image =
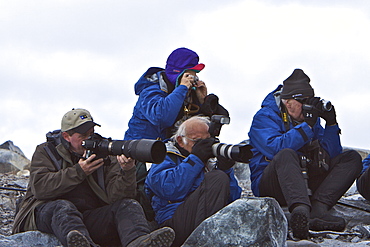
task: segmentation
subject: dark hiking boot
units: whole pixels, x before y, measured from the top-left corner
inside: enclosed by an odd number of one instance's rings
[[[316,218],[310,219],[309,223],[309,227],[311,230],[318,231],[330,230],[333,231],[342,231],[346,228],[346,223],[344,219],[340,217],[331,215],[327,214],[319,218]]]
[[[293,237],[299,239],[308,239],[309,233],[309,207],[307,206],[298,206],[293,209],[293,210],[291,214],[290,221],[290,226],[292,230],[293,234]]]
[[[338,231],[342,231],[346,228],[346,223],[344,219],[340,217],[331,215],[329,212],[330,207],[327,205],[318,201],[313,201],[312,204],[312,209],[310,217],[309,226],[310,230],[321,231],[327,230]]]
[[[128,244],[127,247],[170,247],[175,237],[175,233],[173,229],[169,227],[164,227],[159,229],[158,229],[148,234],[139,237]]]
[[[67,246],[70,247],[90,247],[90,244],[87,238],[80,232],[76,230],[71,230],[67,235]]]

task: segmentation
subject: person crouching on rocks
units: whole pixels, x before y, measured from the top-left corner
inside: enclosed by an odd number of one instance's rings
[[[164,161],[160,164],[156,164],[151,167],[145,183],[147,189],[147,193],[152,199],[152,205],[156,216],[156,220],[160,226],[169,226],[175,230],[176,235],[173,246],[181,246],[186,239],[201,222],[215,213],[228,204],[240,198],[242,189],[239,187],[232,167],[236,162],[218,155],[215,168],[206,161],[214,156],[212,150],[212,146],[215,142],[215,139],[210,137],[209,128],[209,121],[206,117],[194,116],[185,121],[181,124],[173,137],[166,143],[167,151],[167,155]]]
[[[275,198],[282,206],[287,206],[291,214],[290,223],[294,238],[305,239],[309,238],[309,229],[318,231],[327,230],[341,231],[345,229],[346,224],[343,218],[331,215],[329,211],[353,183],[361,171],[361,157],[355,150],[343,152],[339,136],[340,132],[337,122],[335,109],[330,103],[314,96],[314,91],[310,84],[310,78],[300,69],[295,69],[288,78],[264,99],[262,107],[254,116],[250,130],[249,135],[254,155],[250,163],[252,189],[255,196],[267,196]],[[325,128],[321,126],[320,119],[324,119],[326,123]]]
[[[96,159],[96,153],[86,159],[86,150],[82,145],[83,141],[89,138],[94,132],[94,126],[98,125],[93,120],[89,112],[84,109],[73,109],[62,116],[60,136],[55,137],[53,142],[49,141],[37,146],[31,162],[30,179],[25,197],[15,218],[13,233],[17,233],[32,230],[37,230],[55,235],[64,246],[97,246],[96,244],[107,246],[153,246],[170,246],[174,238],[174,231],[169,227],[161,228],[151,232],[140,204],[133,199],[136,192],[136,174],[135,161],[129,157],[122,155]],[[110,161],[109,165],[103,164]]]

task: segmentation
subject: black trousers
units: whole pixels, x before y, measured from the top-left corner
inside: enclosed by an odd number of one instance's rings
[[[107,246],[125,246],[133,240],[140,236],[150,232],[144,213],[140,205],[137,201],[130,199],[123,199],[112,204],[95,209],[86,211],[82,213],[78,211],[74,204],[67,200],[57,200],[48,202],[38,206],[35,212],[37,229],[43,232],[54,234],[65,247],[67,243],[66,237],[69,231],[73,230],[77,230],[84,234],[89,240],[101,245]]]
[[[362,168],[361,156],[356,151],[352,150],[344,152],[333,158],[329,165],[329,169],[326,173],[317,167],[309,167],[308,174],[308,185],[303,176],[300,162],[300,158],[294,150],[290,149],[283,149],[277,154],[265,169],[261,178],[259,188],[260,192],[260,196],[266,196],[273,197],[278,201],[281,206],[288,206],[290,211],[293,204],[304,204],[311,207],[311,201],[315,200],[326,204],[329,208],[333,207],[343,194],[348,190],[360,173]],[[309,196],[307,186],[312,190],[312,197]]]
[[[189,196],[186,199],[183,203],[178,206],[172,218],[164,222],[161,226],[168,226],[175,230],[175,239],[172,246],[181,246],[183,243],[192,232],[201,222],[227,205],[230,192],[230,183],[228,175],[222,171],[218,170],[213,170],[213,171],[206,173],[203,181],[199,187]]]
[[[360,194],[366,199],[369,201],[370,201],[370,169],[367,169],[357,180],[357,189]]]

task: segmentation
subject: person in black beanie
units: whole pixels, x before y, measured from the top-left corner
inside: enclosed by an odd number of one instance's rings
[[[334,107],[331,103],[323,100],[319,97],[315,97],[313,89],[310,84],[310,78],[300,69],[295,69],[288,78],[264,99],[262,107],[254,116],[249,135],[254,155],[249,165],[251,172],[252,189],[255,196],[267,196],[274,197],[281,206],[287,206],[291,214],[289,223],[294,238],[305,239],[309,238],[309,230],[328,230],[341,231],[345,229],[346,224],[343,218],[332,215],[329,211],[354,182],[362,168],[361,156],[354,150],[343,152],[339,136],[340,132]],[[324,129],[320,123],[321,118],[327,122]]]

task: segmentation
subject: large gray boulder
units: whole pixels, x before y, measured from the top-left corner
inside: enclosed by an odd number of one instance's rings
[[[30,163],[30,161],[24,154],[19,147],[15,146],[12,141],[7,141],[0,145],[0,173],[14,172],[22,170],[29,167]]]
[[[54,235],[50,234],[43,233],[39,231],[29,231],[21,233],[20,233],[8,236],[1,236],[0,234],[0,246],[24,247],[28,247],[53,246],[62,246],[62,245],[59,241]]]
[[[189,247],[194,246],[200,247],[203,246],[214,246],[212,247],[223,246],[285,246],[288,227],[287,220],[284,213],[275,199],[271,198],[243,198],[235,201],[201,223],[186,240],[183,246]]]

